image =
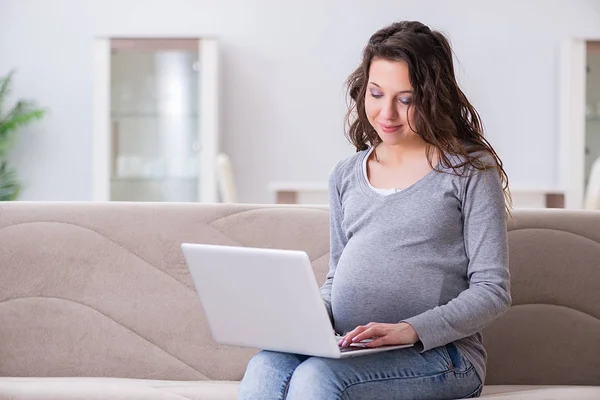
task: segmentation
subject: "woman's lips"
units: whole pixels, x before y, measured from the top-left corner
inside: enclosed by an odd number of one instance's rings
[[[381,130],[386,133],[393,133],[395,132],[403,126],[401,125],[387,125],[379,123]]]

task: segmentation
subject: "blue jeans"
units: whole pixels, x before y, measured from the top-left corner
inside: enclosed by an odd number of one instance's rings
[[[258,400],[285,399],[289,400],[370,399],[454,399],[476,397],[480,396],[482,384],[471,363],[465,358],[453,343],[420,353],[413,348],[400,349],[379,353],[342,359],[333,359],[267,351],[260,352],[249,363],[238,393],[240,400]]]

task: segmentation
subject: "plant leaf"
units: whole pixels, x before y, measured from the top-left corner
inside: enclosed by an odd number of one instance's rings
[[[0,201],[11,201],[17,199],[20,193],[21,187],[19,183],[14,169],[8,167],[6,161],[3,161],[0,166]]]
[[[19,101],[4,117],[0,117],[0,136],[6,135],[8,133],[15,130],[20,127],[29,123],[36,119],[42,118],[45,114],[45,110],[37,108],[35,104],[31,102]]]
[[[35,102],[23,101],[18,101],[11,110],[5,113],[3,109],[9,93],[14,72],[12,70],[6,77],[0,77],[0,201],[16,200],[21,190],[21,185],[18,180],[15,170],[8,167],[4,157],[9,149],[14,143],[16,139],[16,131],[21,127],[43,117],[46,111],[38,107]]]
[[[5,77],[0,78],[0,115],[2,115],[3,105],[5,104],[3,104],[5,100],[10,93],[10,87],[14,73],[14,70],[9,72],[7,76]]]
[[[23,101],[19,101],[8,113],[5,117],[0,117],[0,157],[5,156],[8,149],[9,149],[14,145],[15,137],[14,133],[17,129],[30,123],[35,120],[41,119],[45,114],[45,110],[38,108],[34,103]]]

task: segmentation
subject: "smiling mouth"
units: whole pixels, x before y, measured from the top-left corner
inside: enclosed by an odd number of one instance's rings
[[[401,125],[387,125],[379,123],[381,130],[387,133],[391,133],[395,132],[403,126]]]

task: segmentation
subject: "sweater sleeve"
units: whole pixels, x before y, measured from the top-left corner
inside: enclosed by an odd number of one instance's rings
[[[495,167],[482,171],[475,171],[463,178],[462,208],[464,244],[468,260],[467,275],[469,287],[445,305],[441,305],[403,321],[412,325],[421,340],[417,345],[424,351],[470,336],[480,331],[507,310],[511,304],[510,287],[510,278],[508,266],[508,248],[505,205],[500,177]]]
[[[329,209],[330,219],[329,223],[330,227],[330,253],[329,270],[324,283],[321,288],[321,294],[329,315],[331,321],[333,322],[333,316],[331,304],[331,292],[332,284],[338,262],[342,252],[347,242],[346,236],[342,229],[343,211],[340,193],[337,185],[339,168],[335,167],[330,174],[328,182],[328,187]]]

